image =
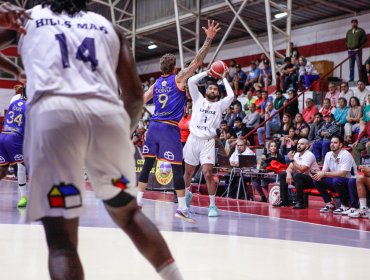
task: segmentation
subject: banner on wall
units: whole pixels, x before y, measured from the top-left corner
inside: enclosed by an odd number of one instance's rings
[[[152,169],[149,175],[148,184],[147,189],[152,190],[173,190],[173,174],[171,164],[165,161],[160,160],[156,160]],[[138,147],[136,147],[135,156],[137,181],[141,172],[144,163],[144,159]]]

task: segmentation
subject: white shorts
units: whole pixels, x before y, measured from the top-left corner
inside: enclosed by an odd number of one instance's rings
[[[196,166],[200,163],[201,165],[206,164],[215,164],[215,139],[211,139],[205,140],[198,138],[190,133],[190,134],[184,147],[183,152],[185,162],[191,165]]]
[[[34,221],[46,216],[52,217],[77,218],[83,211],[83,201],[85,188],[83,168],[86,167],[89,179],[93,187],[97,198],[105,200],[113,198],[123,189],[134,196],[136,189],[136,180],[134,154],[134,148],[130,140],[130,119],[122,105],[113,103],[97,98],[54,96],[49,95],[43,97],[28,109],[24,148],[25,161],[29,172],[30,182],[29,203],[27,209],[27,221]],[[112,184],[115,179],[127,182],[120,187]]]

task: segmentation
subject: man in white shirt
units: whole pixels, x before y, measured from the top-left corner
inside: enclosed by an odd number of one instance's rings
[[[310,176],[310,172],[315,172],[320,171],[314,155],[309,149],[309,142],[306,138],[302,138],[298,141],[297,148],[297,153],[290,152],[288,156],[291,161],[286,171],[284,171],[279,175],[280,187],[280,192],[281,202],[275,207],[289,206],[288,195],[288,185],[294,184],[296,188],[297,192],[297,203],[293,207],[293,209],[305,209],[304,200],[304,189],[312,187],[314,184],[312,179]]]
[[[326,154],[322,170],[313,175],[314,184],[322,196],[326,206],[319,211],[322,213],[331,213],[345,215],[353,212],[352,210],[358,207],[358,197],[353,191],[354,187],[350,180],[352,175],[356,175],[357,167],[351,154],[347,150],[343,149],[343,138],[336,136],[332,137],[330,147],[331,151]],[[331,195],[327,192],[330,190],[338,193],[341,203],[341,207],[335,210],[335,205],[332,201]],[[349,209],[349,200],[351,205]]]
[[[239,165],[239,155],[255,155],[255,154],[250,148],[246,146],[245,140],[241,139],[238,139],[236,142],[236,148],[232,155],[231,155],[229,159],[230,163],[231,166],[238,167]]]
[[[360,105],[364,108],[367,104],[368,94],[369,96],[370,92],[366,87],[364,82],[360,80],[357,83],[357,87],[354,91],[354,96],[358,98],[360,102]]]
[[[341,91],[339,95],[339,99],[341,97],[346,98],[348,106],[350,103],[350,98],[354,96],[354,92],[350,89],[349,90],[349,86],[348,82],[342,82],[340,86]]]
[[[226,97],[219,101],[219,92],[218,85],[214,83],[209,84],[206,90],[205,97],[202,96],[197,87],[197,82],[207,76],[208,72],[204,71],[192,77],[188,81],[188,88],[192,99],[193,105],[192,117],[189,125],[190,133],[189,137],[184,148],[185,173],[184,178],[185,180],[186,192],[189,193],[189,188],[196,166],[200,163],[202,166],[202,171],[205,178],[210,199],[210,204],[208,216],[213,217],[218,216],[218,210],[215,204],[215,184],[212,171],[215,163],[215,143],[216,131],[220,124],[222,117],[222,112],[226,110],[232,103],[234,96],[233,91],[226,78],[227,72],[223,73],[223,83],[227,93]]]

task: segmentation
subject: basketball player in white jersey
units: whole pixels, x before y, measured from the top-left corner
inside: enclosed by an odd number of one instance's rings
[[[134,148],[130,140],[131,131],[135,128],[140,118],[143,105],[143,95],[141,85],[130,49],[126,40],[122,33],[103,17],[93,12],[87,12],[86,0],[42,0],[28,12],[30,19],[21,28],[20,21],[26,15],[24,11],[9,4],[0,5],[0,46],[6,46],[16,42],[16,30],[25,33],[19,38],[18,49],[23,61],[27,78],[28,109],[24,148],[26,162],[30,177],[29,201],[27,215],[28,220],[40,220],[44,226],[49,252],[49,270],[51,279],[70,279],[79,280],[85,278],[77,250],[79,216],[83,213],[84,179],[81,169],[85,166],[97,197],[103,200],[105,207],[112,218],[128,235],[140,251],[158,272],[162,279],[183,279],[164,240],[157,229],[139,210],[133,195],[136,187]],[[16,65],[12,64],[6,70],[14,74]],[[122,89],[122,101],[118,98],[117,87]]]
[[[219,91],[217,83],[208,84],[204,98],[197,88],[197,82],[207,76],[208,72],[206,71],[193,76],[188,81],[188,85],[193,104],[193,109],[192,118],[189,125],[190,135],[184,147],[185,175],[184,175],[186,190],[188,193],[192,176],[199,161],[202,166],[202,171],[205,178],[210,199],[210,203],[208,217],[214,217],[218,216],[218,211],[215,202],[215,184],[212,171],[215,163],[215,144],[216,130],[220,125],[222,117],[222,112],[226,110],[231,104],[234,97],[234,93],[227,80],[227,71],[223,75],[223,83],[226,89],[227,96],[219,101]]]

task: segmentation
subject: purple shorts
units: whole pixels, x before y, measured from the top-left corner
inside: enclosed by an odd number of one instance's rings
[[[150,124],[149,129],[146,136],[146,140],[143,147],[143,157],[157,157],[158,160],[162,160],[170,162],[176,164],[182,164],[183,154],[179,127],[176,125],[160,122],[152,121]]]
[[[11,165],[16,163],[20,163],[24,161],[23,154],[23,136],[20,135],[16,133],[1,133],[0,136],[0,166],[9,164]]]

